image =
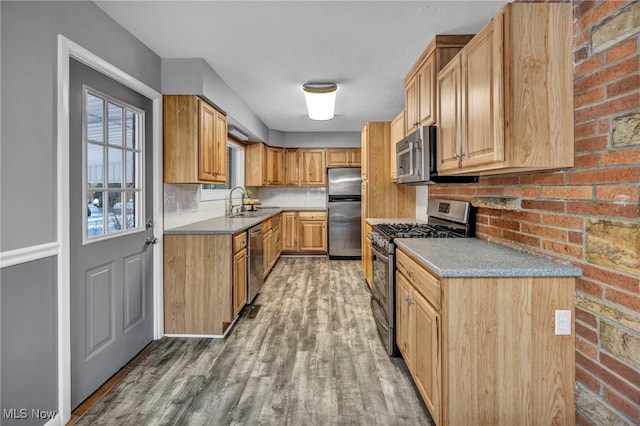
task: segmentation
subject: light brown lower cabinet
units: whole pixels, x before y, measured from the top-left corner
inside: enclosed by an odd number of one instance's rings
[[[245,247],[234,255],[233,285],[234,316],[237,316],[246,304],[247,278],[247,249]]]
[[[327,252],[327,221],[326,212],[322,211],[305,211],[298,213],[299,223],[299,244],[300,251],[313,252]]]
[[[397,344],[420,393],[437,425],[531,425],[538,424],[575,425],[575,334],[560,336],[554,333],[554,311],[574,305],[575,277],[471,277],[441,278],[433,274],[400,248],[397,252],[396,293]]]
[[[292,211],[282,212],[282,233],[283,235],[282,248],[284,252],[294,252],[299,251],[298,238],[298,213]]]
[[[233,288],[234,316],[238,315],[246,303],[248,278],[247,274],[248,270],[247,236],[247,232],[243,231],[233,236],[233,250],[234,254],[233,267]]]
[[[273,255],[273,231],[274,230],[270,229],[264,233],[263,238],[263,277],[266,277],[270,271],[272,266],[271,262]]]
[[[282,251],[282,218],[281,213],[264,221],[263,226],[264,233],[263,240],[263,277],[266,277],[270,272],[277,261]]]
[[[282,214],[278,214],[272,218],[273,240],[273,258],[271,262],[271,267],[273,267],[282,253]]]
[[[246,238],[245,234],[245,248],[237,244],[238,250],[234,254],[234,236],[228,235],[194,234],[182,235],[166,234],[164,238],[163,258],[164,262],[164,330],[166,334],[186,334],[223,335],[246,300],[246,266]],[[243,261],[242,256],[243,251],[245,256]]]
[[[282,213],[282,251],[289,254],[300,253],[326,253],[327,249],[327,217],[325,211],[288,211]]]

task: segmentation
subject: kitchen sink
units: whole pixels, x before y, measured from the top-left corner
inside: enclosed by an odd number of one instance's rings
[[[264,215],[264,213],[256,212],[242,212],[244,213],[239,213],[229,216],[232,218],[248,218],[259,217]]]

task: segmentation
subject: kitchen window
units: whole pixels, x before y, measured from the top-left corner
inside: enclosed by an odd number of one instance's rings
[[[228,164],[227,181],[223,184],[205,184],[201,185],[201,194],[200,201],[224,200],[228,194],[230,189],[236,186],[244,186],[244,147],[230,140],[227,143],[227,166]]]
[[[144,112],[138,109],[88,87],[83,86],[83,197],[84,202],[83,243],[87,243],[145,229],[142,223],[144,200],[143,163],[142,159],[144,144]]]

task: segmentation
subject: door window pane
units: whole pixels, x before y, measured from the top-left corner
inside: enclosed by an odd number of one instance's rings
[[[136,144],[137,140],[136,138],[137,134],[137,129],[138,125],[137,121],[138,115],[133,113],[132,111],[126,110],[126,148],[136,148]]]
[[[111,233],[125,229],[122,222],[122,216],[121,201],[122,197],[120,192],[108,192],[108,200],[107,208],[109,220],[109,227],[108,232]]]
[[[87,157],[86,161],[87,183],[91,188],[104,188],[104,146],[92,143],[87,143]]]
[[[108,178],[109,188],[122,188],[122,157],[123,151],[120,149],[108,147]]]
[[[108,143],[112,145],[122,145],[123,129],[123,121],[122,116],[123,112],[123,108],[113,104],[114,103],[108,103]]]
[[[135,172],[135,167],[137,162],[136,159],[137,153],[130,151],[126,151],[126,168],[125,166],[126,172],[126,188],[132,188],[136,187],[135,182],[136,175]]]
[[[85,223],[84,242],[107,238],[120,233],[144,230],[143,221],[144,208],[143,175],[144,113],[115,99],[85,87],[84,92],[85,111],[83,135],[84,139],[84,196],[87,219]],[[105,130],[104,117],[107,117],[107,125]]]
[[[105,219],[103,213],[103,192],[97,191],[99,192],[89,192],[89,196],[87,200],[87,236],[98,236],[104,234],[105,224]]]
[[[136,198],[139,193],[133,192],[126,192],[126,219],[125,223],[127,228],[135,228],[139,225],[137,221],[138,215],[136,215],[136,205],[137,207]]]
[[[86,101],[86,115],[87,139],[98,142],[104,142],[104,100],[88,93]]]

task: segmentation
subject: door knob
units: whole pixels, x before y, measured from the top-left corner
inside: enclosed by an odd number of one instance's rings
[[[147,237],[145,242],[147,246],[148,245],[155,244],[157,243],[157,238],[154,236],[150,236],[148,237]]]

